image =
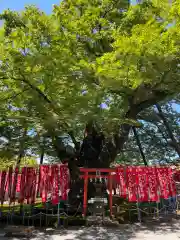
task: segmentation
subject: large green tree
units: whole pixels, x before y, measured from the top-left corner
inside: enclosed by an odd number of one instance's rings
[[[88,125],[88,131],[100,140],[96,145],[93,166],[108,166],[122,150],[132,126],[138,125],[137,118],[140,112],[159,102],[175,98],[180,89],[179,67],[180,7],[179,1],[173,1],[170,5],[169,1],[144,1],[132,7],[128,1],[101,1],[71,0],[64,1],[58,6],[54,6],[53,14],[47,15],[33,6],[26,7],[25,11],[19,13],[6,10],[0,17],[4,20],[4,25],[1,29],[0,38],[0,75],[1,101],[4,108],[11,106],[14,115],[25,119],[42,133],[47,132],[59,153],[63,149],[59,148],[61,141],[56,137],[66,133],[70,135],[77,149],[79,149],[79,145],[76,140],[76,134],[83,130],[88,121],[99,123],[94,132],[92,126]],[[102,108],[102,103],[106,104],[106,108]]]

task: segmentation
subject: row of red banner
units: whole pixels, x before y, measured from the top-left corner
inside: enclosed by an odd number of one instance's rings
[[[116,182],[119,188],[119,193],[121,197],[128,198],[129,201],[134,202],[146,202],[150,201],[157,202],[161,199],[159,198],[167,199],[171,197],[176,195],[176,186],[173,177],[173,172],[171,168],[167,168],[163,167],[164,168],[148,167],[132,167],[122,168],[121,167],[117,169]]]
[[[57,204],[60,199],[65,200],[67,199],[67,192],[69,188],[69,171],[66,165],[56,164],[58,165],[44,165],[40,166],[39,170],[32,167],[23,167],[20,174],[18,168],[14,169],[14,173],[12,168],[9,168],[9,172],[3,171],[0,174],[0,195],[1,205],[4,201],[6,196],[11,203],[17,200],[22,203],[26,200],[28,204],[33,204],[36,200],[37,195],[40,194],[41,198],[42,198],[42,202],[46,202],[49,195],[52,200],[52,204]]]
[[[13,202],[17,199],[22,203],[26,200],[30,204],[34,203],[39,192],[43,202],[46,202],[49,196],[51,199],[53,204],[57,204],[60,199],[66,200],[69,187],[69,173],[67,165],[55,164],[57,165],[41,165],[39,169],[37,169],[30,167],[24,167],[20,175],[18,167],[14,171],[10,167],[8,172],[4,171],[0,172],[0,196],[1,204],[3,204],[6,195],[11,202]],[[129,201],[138,202],[136,201],[142,202],[153,201],[157,202],[161,198],[167,199],[168,198],[176,195],[176,187],[173,178],[173,172],[171,168],[141,167],[119,167],[115,169],[114,181],[117,189],[119,189],[119,195],[124,198],[128,198]]]

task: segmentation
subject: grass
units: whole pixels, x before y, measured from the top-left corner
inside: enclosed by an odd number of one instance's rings
[[[14,203],[10,205],[8,204],[4,204],[0,206],[1,211],[6,213],[7,212],[11,211],[12,209],[15,212],[19,212],[20,210],[21,204],[19,203],[15,203],[14,205]],[[41,202],[37,201],[34,205],[35,209],[36,208],[42,209],[44,206]],[[23,210],[27,211],[31,209],[32,205],[30,204],[23,204]]]

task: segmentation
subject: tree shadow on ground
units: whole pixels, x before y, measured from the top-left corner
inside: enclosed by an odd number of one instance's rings
[[[130,239],[133,235],[133,231],[129,225],[125,229],[125,225],[123,228],[121,226],[117,228],[117,227],[94,226],[88,227],[70,227],[67,229],[62,229],[51,231],[47,231],[43,234],[39,232],[36,235],[32,240],[56,240],[54,239],[61,240],[107,240],[107,239],[111,240],[115,240],[119,239],[124,240]]]
[[[70,227],[67,229],[60,229],[52,230],[43,232],[39,231],[37,235],[31,239],[42,240],[98,240],[131,240],[138,239],[136,240],[145,239],[149,239],[153,240],[154,236],[162,236],[169,237],[170,240],[173,235],[173,239],[177,235],[178,240],[178,233],[180,239],[180,221],[176,219],[164,221],[156,221],[145,223],[139,224],[141,223],[133,224],[126,224],[114,227],[107,227],[103,226],[101,227],[97,226],[85,227]]]
[[[66,229],[60,227],[59,229],[36,229],[36,232],[32,238],[29,239],[34,240],[136,240],[152,240],[161,239],[157,236],[159,236],[163,239],[169,239],[173,238],[173,240],[180,239],[180,220],[176,219],[172,219],[164,221],[154,221],[146,223],[128,224],[121,225],[112,227],[101,226],[81,227],[69,227]],[[15,240],[20,238],[11,238],[11,239]],[[26,238],[22,238],[20,239],[28,239]],[[0,238],[1,240],[5,238]]]

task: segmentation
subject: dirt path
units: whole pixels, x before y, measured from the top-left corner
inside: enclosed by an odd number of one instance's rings
[[[52,229],[46,229],[46,231],[37,231],[35,236],[29,239],[34,240],[180,240],[180,220],[174,220],[174,222],[164,223],[154,223],[144,224],[122,225],[119,227],[81,227],[83,228],[73,227],[74,228],[69,227],[67,230],[63,229],[54,230]],[[5,237],[0,237],[0,240],[5,240]],[[16,240],[20,238],[11,238],[11,240]]]
[[[71,228],[67,230],[60,229],[48,234],[47,230],[45,235],[39,232],[34,240],[46,239],[53,240],[162,240],[180,240],[180,221],[173,220],[175,222],[163,223],[151,223],[144,225],[139,224],[127,225],[122,225],[119,227],[97,227]]]

